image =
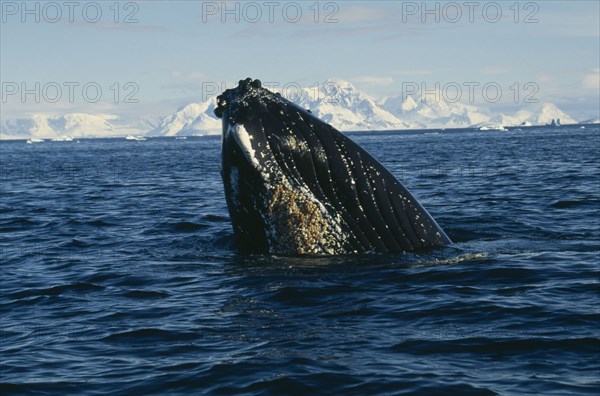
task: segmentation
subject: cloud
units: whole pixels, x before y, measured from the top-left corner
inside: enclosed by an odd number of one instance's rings
[[[123,31],[145,33],[163,33],[168,30],[165,26],[150,25],[146,25],[138,23],[131,23],[127,24],[121,23],[116,23],[100,21],[96,23],[90,23],[83,21],[78,21],[73,23],[64,23],[64,25],[71,26],[79,28],[86,28],[108,30],[119,31]]]
[[[554,74],[547,72],[540,72],[535,75],[536,81],[536,82],[545,83],[551,82],[556,80],[556,76]]]
[[[343,23],[359,23],[381,21],[385,19],[388,15],[388,11],[384,9],[366,6],[357,6],[345,7],[343,6],[339,8],[339,12],[334,18],[338,20]]]
[[[432,75],[437,72],[436,71],[428,69],[397,69],[393,71],[393,75],[398,75],[402,76],[409,75]]]
[[[178,79],[187,80],[198,80],[206,78],[206,76],[203,72],[195,70],[186,72],[178,70],[174,70],[172,73],[174,77]]]
[[[360,84],[377,85],[389,85],[394,83],[394,79],[392,77],[384,76],[360,76],[350,79],[353,81]]]
[[[600,88],[600,68],[594,68],[585,75],[581,81],[583,88],[591,90],[595,90],[597,92]]]
[[[504,74],[508,73],[512,71],[512,69],[508,67],[498,66],[491,66],[487,67],[480,68],[480,72],[485,75],[491,75]]]

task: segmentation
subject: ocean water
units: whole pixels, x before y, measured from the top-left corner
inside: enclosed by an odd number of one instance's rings
[[[138,141],[107,139],[41,143],[1,142],[0,256],[0,394],[289,394],[374,395],[378,394],[517,395],[599,395],[600,387],[600,134],[598,125],[585,127],[533,128],[505,132],[472,130],[351,134],[352,138],[381,160],[419,199],[456,244],[427,254],[377,254],[323,258],[301,258],[239,254],[234,247],[219,173],[220,137],[161,138]]]

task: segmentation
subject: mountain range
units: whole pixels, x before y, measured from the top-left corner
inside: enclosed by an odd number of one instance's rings
[[[546,125],[557,119],[563,124],[578,123],[552,103],[537,104],[529,108],[520,110],[513,114],[494,113],[487,109],[472,104],[452,103],[411,96],[386,97],[376,100],[359,90],[349,82],[340,80],[329,80],[317,87],[303,88],[284,96],[301,106],[310,110],[318,117],[341,131],[425,129],[430,128],[495,128],[505,126],[532,125]],[[221,120],[214,116],[215,98],[211,97],[204,102],[187,104],[168,116],[163,117],[150,128],[128,125],[116,115],[102,114],[71,113],[56,115],[34,114],[26,118],[3,122],[0,126],[0,139],[31,138],[90,137],[113,137],[131,135],[162,136],[175,136],[221,134]]]

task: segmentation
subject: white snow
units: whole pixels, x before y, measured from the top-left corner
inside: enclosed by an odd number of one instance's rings
[[[355,88],[351,83],[341,80],[328,80],[317,87],[305,88],[300,96],[295,98],[294,102],[300,106],[311,110],[313,114],[341,131],[357,130],[380,130],[409,129],[421,127],[419,125],[404,121],[396,117],[385,109],[377,105],[372,98]],[[285,91],[281,93],[285,96]]]
[[[461,103],[448,103],[441,101],[437,101],[430,98],[415,98],[411,96],[404,97],[400,96],[383,99],[379,102],[381,106],[398,118],[416,124],[418,128],[455,128],[468,127],[480,123],[489,121],[490,117],[485,111],[473,105],[469,105]]]
[[[59,140],[67,141],[75,138],[88,137],[109,137],[124,136],[131,133],[143,133],[138,129],[126,126],[120,124],[118,116],[103,114],[68,113],[63,115],[32,114],[27,118],[18,119],[13,121],[7,121],[0,126],[0,139],[29,139],[31,138]]]
[[[492,110],[471,104],[453,103],[410,96],[387,97],[377,100],[360,91],[349,82],[337,79],[327,81],[317,86],[281,93],[300,106],[310,110],[316,116],[342,131],[363,130],[394,130],[436,128],[492,127],[546,125],[559,118],[562,125],[578,122],[551,103],[528,105],[512,114],[497,113]],[[146,127],[125,124],[117,115],[101,114],[69,113],[55,115],[33,114],[25,118],[5,121],[0,126],[0,139],[29,139],[33,138],[66,139],[85,137],[123,137],[128,135],[165,136],[216,135],[221,134],[222,122],[213,113],[217,101],[213,97],[201,103],[191,103],[164,117],[150,130]],[[590,121],[598,121],[596,117]]]
[[[203,103],[191,103],[179,109],[173,114],[164,118],[157,127],[146,133],[150,136],[183,136],[198,135],[221,134],[221,120],[216,117],[213,112],[216,104],[215,98],[211,98]]]
[[[551,103],[545,103],[537,116],[535,123],[540,125],[549,124],[554,120],[560,119],[560,124],[573,124],[578,123],[569,116],[563,112],[555,105]]]

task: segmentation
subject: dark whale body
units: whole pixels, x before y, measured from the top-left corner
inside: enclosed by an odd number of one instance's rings
[[[394,176],[368,153],[347,137],[306,110],[262,87],[259,80],[241,80],[237,88],[227,90],[217,98],[218,104],[214,113],[222,119],[222,175],[228,207],[238,246],[242,251],[293,255],[306,254],[313,255],[385,252],[417,251],[451,244],[450,240],[429,214]]]

